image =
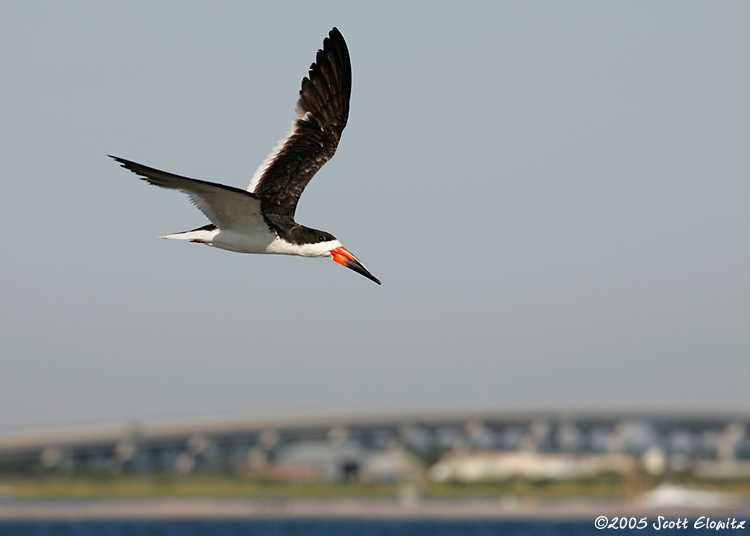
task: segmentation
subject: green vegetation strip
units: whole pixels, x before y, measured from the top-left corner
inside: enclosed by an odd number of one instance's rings
[[[21,499],[64,498],[201,497],[250,497],[265,498],[334,497],[359,497],[384,498],[397,496],[401,487],[397,484],[361,483],[295,483],[240,479],[222,476],[199,475],[176,478],[145,476],[122,475],[108,478],[54,476],[50,477],[0,477],[0,496]],[[563,498],[578,497],[620,498],[633,496],[653,488],[663,480],[644,476],[634,479],[625,479],[616,475],[602,475],[589,479],[530,481],[518,478],[504,481],[471,484],[453,483],[426,483],[418,487],[423,497],[442,498],[497,497],[503,496]],[[705,489],[729,492],[750,497],[750,479],[720,481],[692,480],[680,482],[695,485]]]

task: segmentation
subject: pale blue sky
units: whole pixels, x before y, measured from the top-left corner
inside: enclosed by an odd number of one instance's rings
[[[25,2],[0,4],[0,140],[3,180],[0,307],[0,429],[154,418],[277,412],[418,409],[625,408],[750,410],[750,17],[748,2],[459,2]],[[290,126],[299,83],[333,25],[347,38],[353,65],[351,115],[336,157],[313,179],[298,208],[298,222],[334,233],[384,284],[380,286],[328,260],[242,255],[155,237],[206,223],[182,194],[150,187],[105,157],[113,154],[188,176],[246,187],[254,170]]]

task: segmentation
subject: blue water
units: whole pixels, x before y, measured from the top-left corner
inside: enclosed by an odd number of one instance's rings
[[[198,521],[0,521],[0,536],[392,536],[569,536],[588,536],[610,532],[636,534],[661,534],[664,530],[658,531],[650,526],[642,530],[596,530],[593,520],[583,521],[440,520],[316,520],[284,519],[279,520],[225,521],[208,520]],[[679,533],[698,532],[690,525],[687,529],[680,529]],[[749,534],[744,529],[732,533]]]
[[[318,536],[480,536],[498,535],[519,536],[587,535],[598,533],[592,523],[568,522],[484,521],[458,520],[454,521],[418,520],[296,520],[212,521],[106,521],[0,522],[0,535],[7,536]]]

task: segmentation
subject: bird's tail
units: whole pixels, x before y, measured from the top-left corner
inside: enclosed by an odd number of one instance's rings
[[[160,236],[160,238],[182,240],[188,240],[193,242],[208,243],[215,233],[217,227],[211,223],[202,227],[193,230]]]

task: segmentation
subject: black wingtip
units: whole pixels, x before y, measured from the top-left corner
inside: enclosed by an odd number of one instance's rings
[[[337,47],[346,49],[347,47],[346,42],[342,34],[337,27],[333,27],[326,38],[324,38],[323,45],[323,50],[327,49],[330,43],[335,44]]]
[[[127,164],[131,162],[123,158],[111,155],[106,155],[110,158],[111,158],[117,162],[123,167],[127,168]]]

